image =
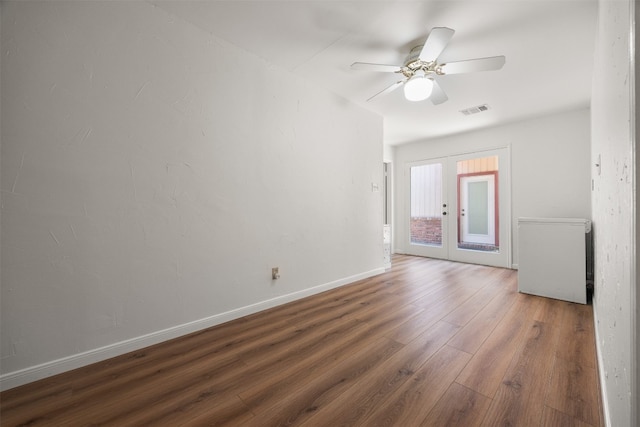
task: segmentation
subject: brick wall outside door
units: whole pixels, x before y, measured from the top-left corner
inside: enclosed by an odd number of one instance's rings
[[[432,244],[441,245],[442,241],[442,223],[441,218],[421,217],[412,217],[410,222],[411,242],[419,244]]]

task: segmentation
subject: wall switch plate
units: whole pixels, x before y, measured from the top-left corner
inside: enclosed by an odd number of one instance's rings
[[[279,269],[279,267],[273,267],[272,270],[272,279],[275,280],[280,278]]]

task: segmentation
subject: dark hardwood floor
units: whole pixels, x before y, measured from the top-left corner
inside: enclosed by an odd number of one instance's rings
[[[242,426],[348,426],[603,426],[596,362],[592,307],[517,293],[516,271],[407,256],[394,256],[392,269],[384,274],[148,348],[0,393],[1,426],[76,426],[90,425],[135,426],[219,425]]]

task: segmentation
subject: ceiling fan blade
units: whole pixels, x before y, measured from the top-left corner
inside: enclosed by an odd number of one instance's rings
[[[502,68],[506,61],[504,56],[494,56],[496,57],[481,58],[454,62],[443,64],[441,65],[441,69],[444,74],[456,74],[472,72],[487,71],[498,70]]]
[[[367,98],[367,102],[368,102],[377,97],[391,92],[393,91],[404,84],[404,81],[399,81],[395,83],[394,83],[381,91],[377,93],[368,99]]]
[[[448,100],[448,97],[439,84],[436,80],[433,80],[433,89],[431,94],[429,98],[431,102],[435,105],[437,105],[443,103]]]
[[[400,66],[395,65],[379,64],[356,62],[351,65],[351,70],[359,70],[379,72],[400,72]]]
[[[454,30],[446,27],[434,27],[431,31],[419,55],[420,59],[427,62],[434,62],[442,52],[452,37],[455,32]]]

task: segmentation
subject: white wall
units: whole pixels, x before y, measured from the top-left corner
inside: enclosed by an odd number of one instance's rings
[[[631,358],[633,365],[635,362],[635,382],[632,386],[632,396],[635,395],[635,404],[632,400],[632,416],[635,423],[637,424],[640,417],[640,364],[639,360],[640,356],[640,291],[638,287],[639,274],[638,270],[639,258],[638,246],[640,243],[640,198],[638,195],[638,176],[640,169],[640,155],[638,155],[638,123],[639,123],[637,101],[640,97],[640,69],[639,65],[640,57],[640,33],[637,28],[637,25],[640,21],[640,8],[632,1],[631,6],[634,10],[634,23],[631,29],[633,36],[635,49],[632,67],[632,74],[635,75],[633,103],[632,102],[634,114],[631,115],[634,146],[635,164],[634,184],[635,210],[635,215],[634,226],[636,231],[634,244],[632,248],[632,258],[636,263],[632,265],[633,275],[631,284],[632,292],[635,292],[635,313],[632,313],[632,323],[635,333],[631,340],[635,340],[635,357]]]
[[[635,390],[635,342],[636,338],[635,301],[636,283],[635,271],[637,264],[634,229],[636,191],[634,185],[636,175],[634,155],[635,143],[633,139],[631,106],[633,102],[630,47],[630,19],[633,2],[626,1],[600,1],[599,10],[598,36],[596,46],[592,95],[592,159],[595,164],[600,157],[601,173],[593,169],[594,190],[592,196],[595,249],[595,284],[594,305],[597,339],[606,416],[611,426],[635,426],[634,414]]]
[[[382,271],[382,193],[372,191],[372,183],[382,186],[382,119],[205,33],[145,2],[2,2],[2,136],[1,156],[2,222],[1,307],[2,387],[7,388],[243,315]],[[280,266],[281,279],[271,281],[272,266]]]
[[[590,218],[590,127],[589,110],[585,108],[577,111],[566,112],[454,136],[399,146],[395,148],[395,160],[396,206],[404,206],[408,203],[402,199],[403,192],[399,186],[405,185],[406,180],[402,179],[406,163],[450,155],[510,146],[511,162],[512,263],[517,265],[517,217],[565,217]],[[402,253],[408,240],[407,219],[398,215],[395,219],[395,249]]]

